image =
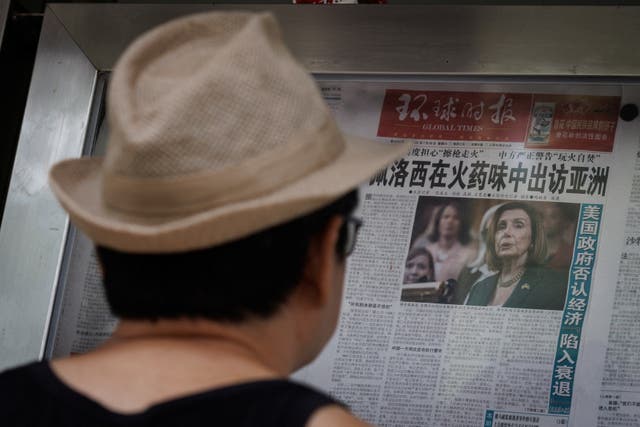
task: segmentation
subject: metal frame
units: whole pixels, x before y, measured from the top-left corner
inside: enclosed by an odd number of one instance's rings
[[[7,23],[8,15],[10,8],[10,0],[0,0],[0,49],[2,45],[5,29]]]
[[[180,15],[210,10],[239,9],[272,11],[280,20],[285,38],[296,56],[314,73],[327,76],[357,76],[362,79],[390,77],[402,79],[461,79],[494,78],[500,81],[511,79],[602,80],[610,82],[637,81],[640,77],[640,55],[636,54],[635,43],[640,37],[640,7],[552,6],[356,6],[322,7],[282,5],[243,6],[116,4],[49,4],[46,11],[0,234],[0,369],[43,356],[69,229],[68,218],[56,202],[47,185],[47,171],[55,161],[87,153],[87,141],[92,140],[91,109],[100,95],[98,74],[109,70],[128,43],[143,31]]]
[[[370,73],[431,75],[590,76],[638,76],[640,72],[640,55],[635,54],[634,43],[640,36],[640,7],[578,6],[409,6],[346,5],[337,7],[317,7],[285,5],[146,5],[132,4],[110,5],[79,5],[58,4],[49,6],[49,13],[55,14],[75,41],[98,70],[109,70],[123,49],[141,32],[179,15],[217,9],[269,10],[276,14],[282,24],[284,35],[292,51],[310,70],[320,73]]]

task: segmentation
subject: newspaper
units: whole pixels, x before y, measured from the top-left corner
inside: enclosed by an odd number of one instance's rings
[[[409,154],[375,176],[361,187],[361,203],[357,213],[364,221],[354,254],[348,260],[342,309],[336,334],[316,361],[294,375],[345,402],[360,417],[380,426],[501,426],[640,426],[640,351],[638,278],[640,261],[640,120],[625,122],[617,117],[622,103],[640,103],[640,90],[629,85],[463,83],[359,80],[321,80],[321,89],[344,132],[388,142],[411,139],[415,145]],[[115,326],[115,319],[107,315],[93,252],[87,239],[78,233],[73,245],[72,262],[59,303],[61,316],[52,322],[55,341],[50,353],[56,356],[85,351],[102,342]],[[509,259],[524,260],[525,269],[510,268]],[[509,237],[505,243],[496,237],[505,230]]]
[[[86,352],[95,348],[109,338],[117,326],[117,319],[110,311],[106,299],[99,262],[93,243],[82,232],[71,225],[68,240],[65,249],[64,261],[67,267],[63,270],[56,294],[55,309],[50,323],[48,343],[45,353],[47,357],[62,357]],[[96,156],[104,156],[109,134],[108,124],[104,119],[97,124],[96,137],[92,154]]]
[[[356,250],[348,263],[342,312],[337,332],[319,359],[295,376],[343,399],[359,417],[382,426],[640,426],[640,336],[636,327],[640,318],[637,278],[640,273],[640,130],[637,124],[623,122],[617,117],[623,98],[621,86],[593,85],[513,84],[324,81],[321,87],[344,131],[384,141],[411,139],[415,145],[409,155],[382,171],[361,188],[363,226]],[[514,253],[524,259],[525,270],[510,278]],[[626,97],[638,103],[638,90]],[[510,228],[520,216],[520,230]],[[522,208],[534,211],[532,219]]]
[[[50,331],[52,345],[47,349],[48,357],[61,357],[83,353],[93,349],[109,338],[117,324],[117,320],[110,311],[106,299],[99,263],[92,243],[82,232],[78,232],[73,234],[69,253],[70,263],[65,284],[61,289],[57,298],[60,307],[58,316],[52,320]]]

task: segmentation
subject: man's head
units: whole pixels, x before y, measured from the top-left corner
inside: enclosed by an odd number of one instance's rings
[[[307,328],[321,330],[313,343],[324,342],[335,324],[339,304],[346,246],[352,241],[350,215],[356,204],[355,187],[410,149],[408,144],[384,144],[341,134],[311,75],[298,64],[285,46],[275,19],[269,14],[213,13],[188,16],[167,23],[141,36],[122,54],[111,75],[106,110],[110,131],[105,158],[72,159],[56,164],[50,174],[51,187],[75,224],[95,242],[105,271],[107,295],[117,315],[133,319],[202,318],[230,322],[271,317],[291,300],[295,311],[309,304],[309,312],[320,313]]]
[[[139,254],[123,252],[99,246],[96,250],[102,265],[107,298],[115,315],[126,319],[191,318],[200,317],[218,321],[242,321],[248,318],[265,318],[274,314],[290,296],[294,289],[304,280],[310,266],[322,256],[314,245],[324,238],[332,221],[339,220],[338,238],[331,254],[337,265],[342,265],[354,242],[353,227],[348,221],[357,203],[357,192],[353,191],[320,210],[238,240],[214,247],[178,253],[158,254]]]
[[[116,64],[110,81],[107,102],[107,115],[110,131],[105,157],[67,160],[54,165],[50,175],[52,188],[76,225],[99,245],[133,253],[165,253],[190,251],[227,243],[320,209],[342,196],[408,150],[407,144],[384,144],[341,134],[312,77],[292,56],[284,44],[276,20],[269,14],[233,13],[209,13],[189,16],[169,22],[143,35],[128,48]]]

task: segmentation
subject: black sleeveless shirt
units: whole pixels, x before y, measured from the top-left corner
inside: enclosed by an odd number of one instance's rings
[[[4,426],[54,427],[81,427],[125,426],[130,427],[155,426],[160,427],[178,426],[182,427],[199,426],[255,426],[300,427],[305,425],[313,413],[323,405],[340,404],[326,395],[303,385],[284,380],[265,380],[229,386],[199,393],[157,404],[140,413],[126,415],[113,412],[67,386],[51,370],[47,362],[38,362],[0,373],[0,424]]]

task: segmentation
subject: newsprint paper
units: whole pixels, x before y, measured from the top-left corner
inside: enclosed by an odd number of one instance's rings
[[[320,87],[344,132],[391,143],[409,139],[415,143],[410,153],[362,185],[358,213],[364,222],[354,254],[348,260],[341,316],[335,336],[316,361],[293,376],[341,399],[361,418],[380,426],[482,426],[486,427],[615,426],[640,426],[640,185],[640,119],[625,121],[619,117],[620,108],[627,103],[640,104],[640,88],[632,86],[568,84],[464,83],[360,80],[321,80]],[[103,340],[116,324],[105,309],[95,308],[102,295],[94,257],[85,238],[78,234],[73,241],[78,260],[70,264],[59,317],[54,324],[52,356],[85,351]]]

